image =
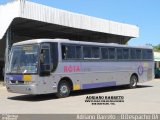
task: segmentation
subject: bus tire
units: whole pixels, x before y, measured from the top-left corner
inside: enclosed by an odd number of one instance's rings
[[[69,84],[66,80],[63,80],[59,82],[57,91],[56,96],[59,98],[64,98],[69,96],[71,89],[70,85]]]
[[[130,87],[132,89],[137,87],[138,77],[136,75],[132,75],[130,79],[129,89]]]

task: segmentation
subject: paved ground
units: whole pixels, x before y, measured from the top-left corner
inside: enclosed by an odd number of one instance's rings
[[[83,113],[97,113],[95,114],[102,113],[160,113],[160,79],[157,79],[152,81],[141,84],[139,84],[138,88],[134,89],[128,89],[124,87],[115,87],[99,89],[87,90],[83,91],[73,92],[70,97],[61,99],[57,99],[53,94],[37,96],[23,95],[12,93],[8,93],[5,88],[1,86],[0,89],[0,113],[11,113],[16,114],[21,113],[33,113],[31,114],[38,113],[76,113],[74,114]],[[92,105],[91,103],[85,102],[85,100],[87,96],[124,96],[124,102],[120,103],[115,103],[115,105]]]

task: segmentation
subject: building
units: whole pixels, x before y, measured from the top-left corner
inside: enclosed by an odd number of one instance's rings
[[[154,52],[154,55],[155,67],[160,69],[160,52]]]
[[[23,41],[28,39],[43,38],[64,38],[74,40],[86,41],[107,42],[124,44],[128,42],[132,38],[139,37],[139,29],[137,26],[108,20],[93,17],[58,9],[43,5],[23,0],[15,0],[0,6],[0,49],[1,47],[0,56],[0,63],[2,68],[4,64],[4,56],[6,53],[6,62],[8,59],[8,54],[11,46],[14,42]]]
[[[154,52],[154,56],[155,66],[155,77],[158,78],[160,77],[160,52]]]

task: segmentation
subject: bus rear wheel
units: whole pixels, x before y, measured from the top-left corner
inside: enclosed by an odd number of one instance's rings
[[[137,87],[138,77],[136,75],[132,75],[130,79],[129,89],[130,88],[136,88]]]
[[[71,89],[71,88],[68,82],[64,80],[62,82],[61,80],[58,86],[58,89],[56,95],[59,99],[60,98],[68,97],[70,93]]]

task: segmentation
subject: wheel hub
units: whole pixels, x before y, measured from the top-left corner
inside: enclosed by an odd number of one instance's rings
[[[68,92],[68,90],[67,86],[61,86],[60,91],[60,92],[64,94]]]
[[[136,81],[137,81],[135,77],[131,82],[132,82],[132,86],[136,86]]]

